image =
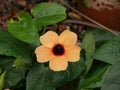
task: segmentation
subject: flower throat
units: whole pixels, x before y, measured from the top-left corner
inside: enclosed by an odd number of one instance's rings
[[[54,55],[63,55],[65,50],[64,51],[64,47],[62,45],[58,44],[53,47],[53,51]]]

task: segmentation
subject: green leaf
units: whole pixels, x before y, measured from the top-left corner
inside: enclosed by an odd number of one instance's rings
[[[101,29],[92,29],[91,31],[93,34],[95,38],[96,44],[97,49],[98,48],[107,41],[112,39],[112,38],[116,36],[117,35],[115,35],[112,33],[108,31]]]
[[[86,68],[87,66],[86,70],[86,74],[88,72],[92,65],[93,61],[93,55],[95,51],[95,39],[92,33],[90,32],[91,33],[87,33],[84,38],[82,42],[82,46],[81,44],[82,49],[86,50],[85,51],[86,59]]]
[[[68,71],[70,75],[69,80],[70,81],[76,78],[82,74],[83,70],[85,70],[86,66],[85,65],[85,61],[83,56],[81,52],[81,57],[79,61],[78,62],[70,63],[69,64],[67,71]]]
[[[103,29],[99,29],[95,28],[97,29],[93,29],[89,31],[92,32],[95,38],[96,43],[97,42],[102,41],[106,41],[111,39],[116,36],[117,35],[115,35],[112,33]]]
[[[19,21],[16,21],[12,19],[8,22],[8,30],[12,35],[21,40],[28,43],[35,45],[39,45],[40,44],[39,39],[39,37],[37,29],[34,22],[31,17],[31,16],[26,13],[22,12],[23,13],[19,13],[18,18]]]
[[[16,57],[21,56],[24,58],[23,61],[26,65],[27,64],[32,62],[31,58],[31,54],[35,53],[33,52],[32,51],[29,44],[27,44],[19,40],[18,40],[15,38],[10,34],[6,31],[4,31],[0,30],[0,43],[1,41],[0,46],[0,54],[3,55],[12,56]]]
[[[27,85],[26,90],[55,90],[55,89],[52,84],[51,81],[52,83],[52,79],[50,75],[50,70],[49,69],[44,67],[43,64],[36,64],[30,71],[28,74],[27,79]]]
[[[81,56],[81,60],[75,63],[69,63],[68,69],[64,71],[56,72],[52,71],[48,68],[44,66],[42,65],[44,64],[35,64],[30,71],[27,76],[27,90],[49,90],[54,89],[63,85],[69,81],[70,81],[78,77],[82,72],[85,69],[84,60]]]
[[[117,35],[115,35],[112,33],[103,29],[94,28],[96,29],[89,30],[85,32],[84,33],[79,35],[79,37],[83,39],[83,37],[87,34],[85,33],[89,33],[92,32],[95,39],[97,49],[99,47],[107,41],[112,39],[112,38],[116,36]]]
[[[96,52],[94,56],[95,59],[108,63],[113,64],[119,61],[120,61],[120,35],[118,36],[117,36],[111,40],[110,40],[100,47]]]
[[[118,62],[111,67],[111,69],[107,75],[102,86],[101,90],[120,90],[120,61]]]
[[[19,57],[18,56],[14,62],[13,66],[17,68],[15,69],[24,73],[22,74],[26,73],[24,71],[24,68],[26,68],[26,66],[23,62],[24,59],[20,56]]]
[[[7,71],[5,81],[5,87],[9,87],[8,88],[13,86],[17,84],[21,81],[22,78],[24,78],[24,76],[22,72],[15,69],[17,68],[13,67],[13,65],[15,58],[11,57],[3,57],[5,58],[1,58],[0,61],[0,67],[1,67],[3,71]]]
[[[0,90],[3,90],[5,79],[6,71],[0,75]]]
[[[65,14],[66,8],[58,4],[54,3],[41,3],[37,5],[36,5],[31,9],[31,13],[32,13],[35,19],[36,24],[39,29],[41,26],[45,26],[57,23],[65,19],[66,17],[66,12]]]
[[[96,88],[101,87],[105,78],[105,77],[108,72],[110,68],[110,65],[102,63],[94,63],[91,69],[87,75],[83,78],[81,80],[79,84],[78,90],[83,89]]]

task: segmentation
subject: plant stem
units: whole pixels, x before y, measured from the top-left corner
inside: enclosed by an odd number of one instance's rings
[[[72,7],[63,0],[60,0],[61,4],[65,5],[67,7],[76,13],[82,16],[88,20],[99,26],[104,29],[116,35],[119,35],[118,31],[117,33],[116,30],[109,29],[109,28],[103,25],[98,22],[97,22],[94,20],[85,15],[79,11]]]
[[[71,23],[80,24],[92,27],[103,29],[103,28],[99,26],[92,23],[85,22],[85,21],[73,20],[67,19],[69,20],[66,20],[62,23]]]

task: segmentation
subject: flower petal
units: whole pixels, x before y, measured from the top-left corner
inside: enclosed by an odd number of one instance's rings
[[[65,55],[68,60],[68,61],[73,62],[79,61],[80,57],[80,47],[75,45],[72,46],[67,48],[66,49]]]
[[[58,41],[58,34],[52,31],[49,31],[47,32],[43,35],[40,37],[40,40],[43,45],[47,47],[53,47]]]
[[[51,59],[52,55],[51,49],[48,48],[43,46],[38,46],[40,47],[37,47],[35,51],[37,59],[38,62],[42,63],[47,62]]]
[[[74,33],[68,30],[66,30],[60,34],[59,38],[59,42],[60,44],[64,44],[65,46],[74,45],[77,41],[77,35]]]
[[[51,61],[50,59],[49,65],[50,69],[54,71],[57,71],[66,70],[68,65],[68,60],[63,56],[55,56]]]

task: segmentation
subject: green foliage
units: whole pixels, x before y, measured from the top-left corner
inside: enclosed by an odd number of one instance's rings
[[[86,60],[86,68],[87,66],[86,70],[86,74],[88,72],[92,65],[93,61],[93,55],[95,51],[95,39],[92,33],[90,32],[91,33],[86,33],[86,34],[82,42],[82,43],[81,47],[85,50]]]
[[[56,90],[54,89],[63,85],[69,81],[71,81],[80,75],[85,68],[84,61],[83,57],[79,62],[74,63],[70,63],[70,64],[67,70],[66,71],[56,72],[51,71],[50,69],[46,67],[42,64],[35,64],[28,74],[27,79],[27,90],[34,90],[32,89],[37,90]]]
[[[24,59],[20,56],[18,57],[14,60],[14,62],[12,66],[13,66],[17,69],[15,70],[23,73],[23,75],[27,72],[25,72],[27,68],[27,64],[26,66],[25,63],[23,61]]]
[[[0,74],[2,74],[2,69],[0,67]]]
[[[79,37],[83,39],[86,34],[86,33],[90,33],[90,31],[93,35],[95,39],[96,47],[97,48],[98,48],[102,45],[107,41],[111,39],[116,36],[117,35],[115,35],[112,33],[102,29],[95,28],[91,30],[89,30],[87,31],[82,34],[79,35]]]
[[[117,63],[112,66],[110,71],[109,72],[106,76],[103,84],[101,90],[119,90],[120,88],[120,61],[117,62]]]
[[[95,38],[96,43],[97,42],[102,42],[100,41],[104,42],[113,38],[114,37],[116,36],[112,33],[106,30],[100,29],[94,28],[96,29],[93,29],[90,31],[87,32],[92,32]]]
[[[0,67],[1,67],[3,71],[8,71],[6,72],[5,81],[5,87],[10,87],[16,85],[19,81],[20,83],[20,80],[24,77],[23,72],[17,70],[15,69],[17,68],[13,67],[14,59],[13,57],[3,57],[5,58],[1,58],[0,61]]]
[[[6,71],[4,72],[0,75],[0,90],[3,90],[5,79]]]
[[[38,28],[41,28],[41,26],[45,26],[58,23],[59,22],[65,19],[66,17],[66,12],[65,14],[66,8],[58,4],[54,3],[41,3],[37,5],[36,5],[31,9],[31,13],[32,13],[35,19],[36,24]]]
[[[82,74],[83,70],[85,70],[85,56],[84,58],[83,53],[81,53],[80,61],[72,63],[69,63],[68,71],[70,75],[69,80],[70,81],[76,78],[80,75]]]
[[[12,56],[16,57],[20,56],[24,58],[23,62],[27,64],[31,62],[32,62],[31,57],[31,53],[29,53],[30,51],[29,46],[30,48],[30,45],[23,42],[15,38],[9,33],[6,31],[4,31],[0,30],[0,43],[1,41],[0,46],[0,54],[3,55]]]
[[[23,65],[24,67],[22,60],[23,58],[21,56],[17,57],[17,58],[14,62],[14,66],[17,67],[15,68],[19,70],[22,69]]]
[[[55,89],[52,84],[52,78],[50,73],[52,72],[47,68],[45,68],[43,64],[36,64],[30,71],[28,74],[27,79],[27,89],[25,90],[55,90]]]
[[[36,63],[35,48],[39,45],[40,45],[39,39],[39,35],[40,35],[44,34],[38,29],[43,29],[43,27],[47,27],[49,25],[55,24],[65,19],[66,17],[66,8],[60,5],[53,3],[41,3],[37,5],[36,5],[31,9],[31,13],[33,17],[30,15],[24,12],[18,14],[18,21],[11,19],[8,23],[8,31],[6,31],[0,30],[0,90],[4,89],[5,88],[10,88],[10,90],[61,90],[60,88],[67,85],[69,82],[69,85],[76,85],[74,86],[80,90],[98,90],[98,88],[102,90],[119,90],[120,88],[120,77],[119,79],[120,73],[120,35],[116,36],[111,33],[110,32],[99,29],[90,30],[79,36],[82,40],[80,56],[80,60],[77,62],[73,62],[75,63],[69,62],[69,64],[67,70],[63,71],[55,72],[49,69],[48,64],[49,63],[42,64]],[[70,88],[70,89],[74,89],[75,88]],[[68,90],[68,87],[67,89],[64,90]],[[74,81],[77,80],[76,82]]]
[[[106,63],[101,63],[95,62],[92,67],[88,74],[83,78],[79,84],[78,90],[82,89],[97,88],[102,86],[104,80],[106,75],[108,72],[110,68],[110,65],[104,64]]]
[[[30,43],[35,45],[39,45],[40,43],[39,42],[39,38],[37,29],[33,20],[32,21],[32,17],[26,13],[22,12],[23,13],[19,13],[18,18],[19,21],[16,21],[12,19],[8,22],[8,30],[12,35],[21,40],[25,42]]]
[[[118,36],[117,36],[111,40],[110,40],[101,46],[96,52],[94,56],[95,59],[108,63],[113,64],[119,61],[120,61],[120,35]]]

